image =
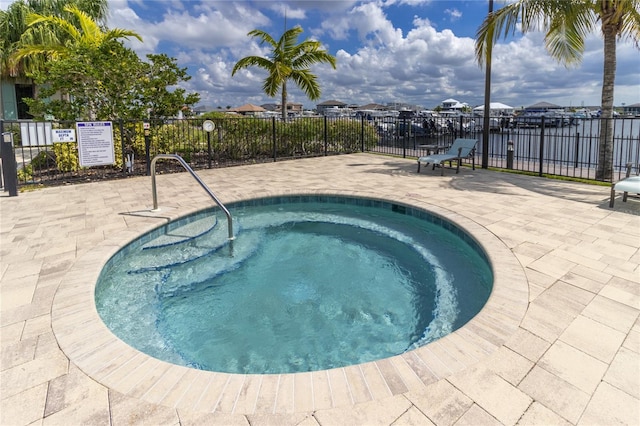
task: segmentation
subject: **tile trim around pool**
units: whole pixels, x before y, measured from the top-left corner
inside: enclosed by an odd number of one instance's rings
[[[431,383],[471,367],[497,350],[516,332],[528,306],[528,284],[522,267],[513,253],[500,240],[484,227],[457,213],[414,199],[378,193],[313,191],[302,194],[284,192],[275,194],[258,193],[233,200],[222,200],[227,203],[274,196],[338,196],[377,199],[412,207],[446,219],[468,233],[485,252],[494,272],[493,291],[485,306],[473,319],[450,335],[415,350],[386,359],[336,369],[292,374],[250,375],[209,372],[171,364],[153,358],[129,346],[114,335],[100,319],[94,303],[95,284],[104,265],[122,246],[171,219],[186,216],[194,211],[163,211],[161,217],[152,212],[143,213],[151,220],[131,225],[128,230],[116,234],[78,258],[63,280],[55,296],[52,308],[52,326],[59,345],[71,362],[96,381],[113,390],[148,402],[192,411],[246,414],[310,412],[317,410],[351,406],[364,402],[382,399],[422,388]]]

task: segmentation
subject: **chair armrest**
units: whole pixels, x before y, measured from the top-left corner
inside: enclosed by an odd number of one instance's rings
[[[630,162],[626,164],[626,173],[625,177],[630,177],[633,164]]]

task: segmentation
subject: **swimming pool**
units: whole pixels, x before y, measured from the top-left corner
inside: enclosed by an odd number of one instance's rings
[[[224,240],[225,224],[212,210],[199,212],[148,233],[119,251],[105,266],[95,290],[98,312],[116,335],[139,350],[172,363],[214,371],[255,374],[312,371],[356,364],[397,355],[429,343],[461,327],[481,309],[491,292],[493,275],[485,253],[471,236],[454,224],[424,210],[396,203],[362,198],[326,196],[293,196],[250,200],[228,205],[239,225],[238,238],[230,245]]]

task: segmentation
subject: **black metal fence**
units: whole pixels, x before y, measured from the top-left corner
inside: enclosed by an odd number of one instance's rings
[[[446,149],[457,137],[477,138],[476,163],[480,164],[483,153],[482,118],[428,118],[413,120],[384,117],[302,117],[283,122],[275,118],[232,117],[212,120],[215,128],[204,130],[202,118],[156,122],[118,121],[111,123],[113,133],[114,165],[81,167],[78,145],[74,138],[60,140],[59,135],[76,128],[77,122],[0,121],[2,136],[12,135],[18,186],[38,184],[49,185],[105,179],[112,179],[148,174],[151,160],[156,154],[180,154],[194,170],[300,158],[362,152],[372,152],[413,158]],[[599,133],[602,119],[566,119],[537,122],[515,121],[506,117],[492,117],[489,121],[488,166],[545,174],[591,179],[595,179],[600,141]],[[613,118],[614,181],[620,177],[628,162],[640,164],[640,118]],[[159,173],[182,170],[175,162],[158,163]]]

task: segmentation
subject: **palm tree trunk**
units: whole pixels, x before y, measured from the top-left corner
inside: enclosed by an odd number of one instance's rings
[[[285,80],[282,85],[282,99],[281,97],[282,121],[286,121],[287,117],[287,95],[286,80]]]
[[[616,39],[617,29],[615,25],[605,23],[602,27],[604,42],[604,61],[603,82],[601,98],[601,110],[598,161],[596,173],[596,180],[609,181],[613,178],[613,114],[614,86],[616,67]]]

